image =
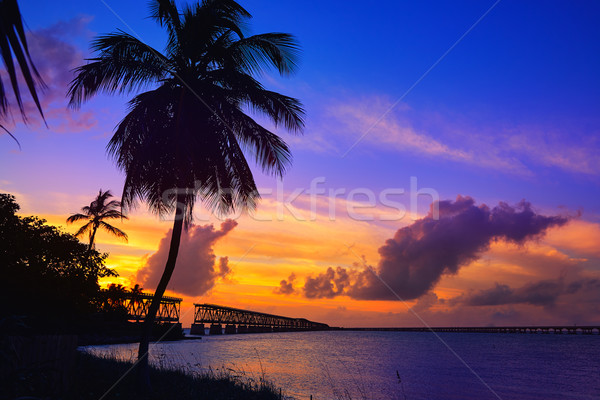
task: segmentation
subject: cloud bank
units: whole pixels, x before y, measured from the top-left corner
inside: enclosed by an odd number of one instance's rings
[[[217,279],[224,278],[231,272],[227,257],[221,257],[217,260],[213,248],[217,241],[224,237],[237,226],[237,222],[230,220],[225,220],[218,231],[212,224],[200,226],[192,226],[182,234],[176,266],[168,288],[170,290],[188,296],[199,296],[205,294],[214,286]],[[147,258],[144,267],[139,270],[135,279],[146,288],[153,289],[157,286],[163,271],[168,255],[172,231],[171,229],[161,241],[158,250]]]
[[[459,196],[455,201],[440,201],[437,205],[439,212],[439,219],[432,211],[425,217],[406,227],[400,229],[379,248],[380,260],[377,267],[329,268],[321,274],[307,277],[302,292],[307,298],[330,298],[341,295],[346,295],[358,300],[398,300],[398,296],[404,300],[416,299],[430,291],[443,275],[456,274],[460,268],[477,259],[493,242],[501,240],[519,245],[543,236],[549,228],[564,225],[569,219],[558,216],[545,216],[535,213],[530,203],[523,201],[513,207],[503,202],[492,208],[484,204],[477,206],[472,198]],[[388,286],[396,293],[392,293]],[[378,278],[373,272],[377,272]]]
[[[520,304],[528,304],[547,307],[554,307],[559,297],[564,296],[577,294],[585,296],[596,293],[596,300],[600,299],[600,279],[584,278],[568,282],[561,278],[553,280],[544,280],[527,284],[517,288],[512,288],[508,285],[500,284],[496,283],[495,287],[479,291],[466,297],[463,301],[464,304],[472,306],[490,306]]]

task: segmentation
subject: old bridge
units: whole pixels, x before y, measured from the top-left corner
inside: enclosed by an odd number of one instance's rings
[[[108,302],[113,306],[123,307],[127,312],[129,322],[140,322],[144,320],[147,315],[154,293],[108,293],[103,300]],[[165,296],[163,296],[155,319],[157,323],[175,324],[179,323],[181,298]]]
[[[191,329],[191,334],[203,335],[205,332],[205,324],[210,324],[209,334],[223,334],[223,325],[225,325],[224,330],[225,334],[242,333],[298,331],[305,331],[326,330],[330,327],[326,324],[314,322],[301,318],[292,318],[246,310],[209,304],[194,304],[195,308],[194,323]]]

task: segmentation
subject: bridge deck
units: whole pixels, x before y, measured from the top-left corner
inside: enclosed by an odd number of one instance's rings
[[[315,322],[302,318],[293,318],[271,314],[211,304],[194,304],[195,308],[195,313],[194,324],[200,324],[209,323],[217,325],[224,324],[232,326],[238,325],[238,331],[251,327],[259,327],[271,330],[326,330],[330,327],[326,324]]]
[[[513,326],[491,327],[411,327],[389,328],[330,328],[336,330],[363,331],[387,331],[410,332],[449,332],[472,333],[532,333],[579,334],[600,334],[600,326],[569,326],[554,325],[550,326]]]

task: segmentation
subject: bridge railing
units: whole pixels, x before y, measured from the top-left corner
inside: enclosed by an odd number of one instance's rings
[[[216,324],[223,324],[243,326],[252,326],[296,330],[317,330],[328,329],[329,325],[311,321],[301,318],[293,318],[253,311],[221,306],[210,304],[194,304],[195,308],[194,324],[199,324],[207,323]]]
[[[134,322],[140,322],[144,320],[148,312],[154,294],[150,293],[129,293],[113,293],[105,294],[109,297],[107,299],[113,306],[117,305],[124,308],[128,312],[129,321]],[[163,296],[156,316],[156,321],[163,323],[178,323],[180,316],[180,308],[181,298],[167,296]]]

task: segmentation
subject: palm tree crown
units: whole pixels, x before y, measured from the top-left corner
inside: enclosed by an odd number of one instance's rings
[[[119,229],[105,222],[104,220],[121,218],[128,219],[120,212],[121,203],[115,200],[107,201],[113,196],[109,190],[103,192],[101,188],[96,198],[91,202],[89,206],[86,206],[81,209],[82,213],[73,214],[67,219],[67,223],[73,223],[82,220],[89,221],[76,232],[75,236],[79,237],[87,233],[89,234],[89,249],[93,249],[95,236],[100,227],[115,236],[123,239],[127,241],[128,237],[126,233]]]
[[[131,99],[129,112],[119,124],[107,148],[126,175],[122,202],[125,210],[140,199],[145,200],[152,211],[161,214],[174,211],[184,203],[186,223],[190,222],[195,199],[199,197],[209,209],[223,213],[231,212],[237,207],[253,209],[259,197],[251,170],[242,151],[248,149],[265,172],[282,176],[291,160],[289,148],[279,137],[256,122],[244,111],[253,110],[267,116],[276,126],[281,124],[291,132],[301,132],[303,125],[303,110],[298,100],[265,89],[253,76],[272,66],[285,76],[295,70],[298,47],[293,36],[283,33],[269,33],[245,37],[242,29],[251,15],[233,0],[205,0],[194,6],[187,6],[180,11],[172,0],[155,0],[151,5],[151,17],[168,31],[168,41],[163,55],[131,35],[121,32],[101,36],[93,42],[93,48],[99,55],[86,65],[79,67],[69,90],[70,104],[75,107],[98,92],[128,92],[153,85],[152,89]]]

